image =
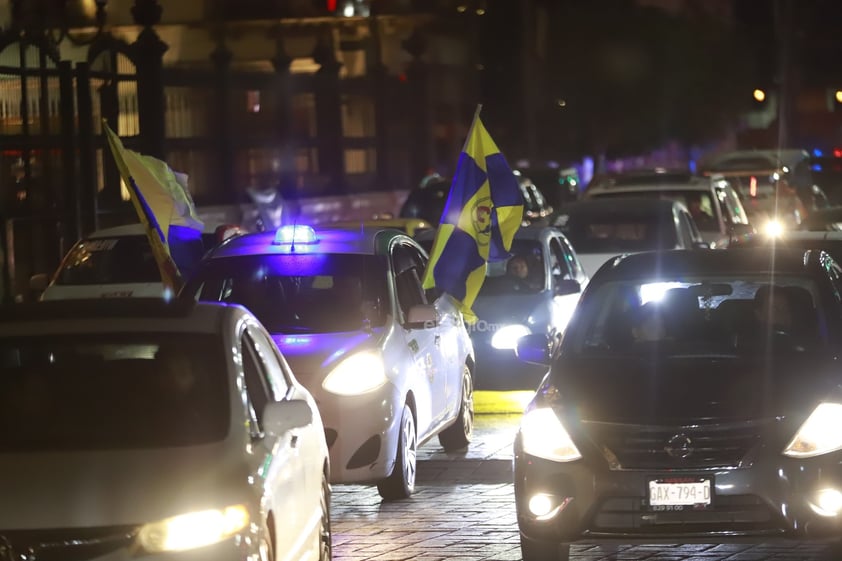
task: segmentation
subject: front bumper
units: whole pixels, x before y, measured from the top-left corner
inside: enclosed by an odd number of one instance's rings
[[[387,384],[371,392],[355,396],[340,396],[329,393],[321,389],[315,396],[321,415],[329,448],[332,483],[351,483],[372,482],[389,476],[393,470],[398,442],[400,419],[405,399],[393,383]]]
[[[842,490],[842,455],[837,453],[806,460],[789,459],[778,454],[760,458],[745,468],[664,470],[642,469],[612,469],[601,459],[586,458],[567,463],[555,462],[523,454],[518,435],[515,444],[514,475],[517,518],[521,533],[528,538],[561,543],[614,540],[652,543],[666,540],[769,541],[776,539],[832,540],[842,537],[842,516],[821,516],[810,505],[816,503],[816,493],[823,489]],[[689,507],[650,507],[648,503],[648,481],[654,478],[673,478],[680,476],[699,476],[711,479],[711,505],[704,509]],[[560,507],[555,514],[541,521],[529,512],[528,501],[537,493],[545,493]]]

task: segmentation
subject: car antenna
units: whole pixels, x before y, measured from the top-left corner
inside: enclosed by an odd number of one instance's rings
[[[290,250],[291,254],[295,252],[295,237],[297,226],[297,217],[298,219],[297,213],[293,221],[293,225],[292,238]]]

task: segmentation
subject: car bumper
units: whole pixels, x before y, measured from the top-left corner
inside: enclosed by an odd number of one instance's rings
[[[842,537],[842,516],[821,516],[814,508],[817,492],[823,489],[842,489],[842,454],[831,454],[826,457],[797,460],[782,457],[759,459],[748,468],[693,470],[612,470],[603,462],[595,464],[584,459],[567,463],[555,462],[523,454],[518,436],[515,445],[514,474],[517,517],[521,534],[531,539],[562,543],[615,540],[652,543],[666,540],[767,541],[778,539],[830,540]],[[711,478],[711,505],[704,509],[684,507],[680,510],[653,509],[648,504],[648,483],[650,479],[682,475]],[[528,502],[537,493],[547,493],[556,508],[540,520],[529,511]]]
[[[524,362],[518,359],[513,349],[496,349],[487,341],[474,338],[473,342],[476,366],[474,378],[474,390],[497,390],[501,391],[518,390],[536,390],[548,371],[548,366],[537,365]]]
[[[331,479],[332,483],[351,483],[372,482],[389,476],[394,466],[398,441],[400,419],[405,399],[394,384],[388,383],[376,390],[357,396],[340,396],[323,393],[316,397],[324,426],[330,455]]]

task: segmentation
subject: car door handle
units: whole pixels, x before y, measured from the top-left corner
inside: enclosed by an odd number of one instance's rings
[[[290,440],[290,446],[293,448],[297,448],[299,438],[298,435],[291,435]]]

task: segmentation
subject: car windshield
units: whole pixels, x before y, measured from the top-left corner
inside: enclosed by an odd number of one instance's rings
[[[556,219],[555,224],[566,236],[578,253],[616,253],[666,249],[674,249],[677,244],[676,228],[671,214],[664,214],[624,211],[619,204],[616,210],[600,212],[564,212]]]
[[[479,297],[493,297],[510,294],[537,293],[544,289],[545,281],[544,261],[541,243],[536,240],[514,239],[511,248],[512,257],[508,260],[504,267],[500,264],[493,264],[489,266],[486,278],[478,294]]]
[[[387,260],[378,256],[351,254],[292,254],[294,255],[246,256],[211,260],[198,273],[185,290],[200,300],[238,303],[249,309],[271,333],[317,333],[361,330],[365,325],[382,326],[390,309],[390,301],[387,289]]]
[[[600,286],[583,305],[581,319],[568,333],[575,352],[583,354],[636,354],[653,352],[691,356],[703,355],[771,354],[814,351],[824,345],[817,286],[807,277],[776,276],[772,284],[768,275],[735,275],[726,277],[712,275],[693,278],[660,278],[655,281],[610,282]]]
[[[155,448],[204,444],[220,440],[226,436],[230,422],[228,384],[221,341],[214,336],[176,333],[112,334],[99,333],[86,335],[38,336],[0,339],[0,402],[0,452],[71,450],[101,450]]]

